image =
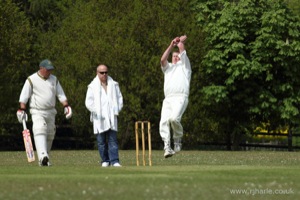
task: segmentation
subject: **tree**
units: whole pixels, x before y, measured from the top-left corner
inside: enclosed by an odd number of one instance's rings
[[[292,9],[296,15],[300,16],[300,7],[299,0],[285,0],[285,1],[290,9]]]
[[[0,83],[1,97],[0,103],[1,105],[0,111],[1,115],[0,118],[1,130],[0,134],[5,134],[14,128],[12,126],[16,121],[16,111],[18,107],[18,101],[21,88],[26,79],[27,74],[25,72],[29,65],[31,44],[32,41],[30,24],[24,13],[10,0],[5,1],[1,1],[0,4],[0,74],[1,85]]]
[[[221,0],[211,0],[204,3],[194,2],[199,14],[198,19],[199,24],[203,26],[206,34],[207,52],[203,61],[203,72],[206,79],[205,86],[202,91],[204,99],[204,103],[208,108],[209,115],[213,116],[225,138],[237,145],[244,133],[251,133],[254,128],[263,122],[269,123],[271,127],[277,127],[281,125],[287,125],[291,127],[298,123],[300,103],[300,72],[298,66],[300,55],[300,26],[299,19],[287,7],[283,1],[277,0],[247,0],[241,1]]]
[[[188,0],[176,0],[171,2],[159,1],[144,1],[138,0],[110,1],[106,0],[98,1],[77,1],[69,10],[65,10],[64,17],[57,29],[50,30],[45,33],[41,32],[38,36],[38,41],[34,51],[39,53],[39,58],[49,57],[57,66],[55,71],[63,85],[71,105],[74,109],[74,115],[71,124],[84,134],[92,128],[89,122],[89,114],[84,103],[87,86],[95,75],[96,66],[101,63],[108,64],[110,71],[110,75],[119,82],[125,101],[124,108],[120,116],[120,132],[125,141],[130,140],[133,135],[134,121],[139,120],[151,120],[154,140],[161,140],[158,131],[158,126],[163,95],[163,77],[159,63],[161,55],[172,39],[181,34],[187,34],[189,38],[189,52],[196,71],[198,60],[202,39],[194,20],[194,15],[190,9]],[[57,122],[62,122],[63,115],[59,114]],[[198,113],[192,113],[194,118]],[[197,105],[197,101],[192,102]]]

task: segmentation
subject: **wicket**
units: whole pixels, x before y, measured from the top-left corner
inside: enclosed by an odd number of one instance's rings
[[[146,166],[145,155],[145,125],[147,125],[148,139],[148,150],[149,162],[149,166],[152,166],[151,151],[152,147],[151,146],[151,131],[150,122],[148,121],[136,121],[135,124],[135,128],[136,146],[136,163],[138,167],[139,165],[139,132],[141,132],[142,140],[142,152],[143,162],[143,166]]]

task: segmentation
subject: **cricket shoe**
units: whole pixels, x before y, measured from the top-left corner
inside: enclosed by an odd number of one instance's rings
[[[182,146],[183,145],[179,143],[175,143],[174,146],[174,151],[177,152],[181,151]]]
[[[109,167],[109,162],[102,162],[102,167]]]
[[[167,158],[171,157],[175,154],[175,150],[174,152],[170,147],[169,147],[165,148],[165,150],[164,157]]]
[[[40,166],[48,166],[52,165],[50,164],[49,161],[49,158],[46,156],[42,158],[39,163]],[[49,163],[49,164],[51,165],[49,165],[47,164]]]
[[[182,138],[176,138],[178,139],[174,139],[174,151],[177,152],[181,151],[182,146],[181,139]]]
[[[119,163],[115,163],[111,166],[116,167],[122,167]]]

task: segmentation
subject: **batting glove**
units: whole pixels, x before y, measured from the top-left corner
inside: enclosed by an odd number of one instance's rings
[[[64,114],[66,115],[66,119],[70,119],[72,116],[72,111],[71,107],[67,105],[67,106],[64,107]]]
[[[22,123],[23,121],[24,118],[26,122],[27,120],[28,122],[28,116],[24,109],[18,109],[17,113],[16,113],[19,123]]]

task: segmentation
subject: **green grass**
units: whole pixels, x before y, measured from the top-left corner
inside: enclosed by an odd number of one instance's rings
[[[60,199],[84,200],[93,199],[150,200],[191,200],[206,199],[210,200],[223,199],[300,199],[300,154],[296,152],[252,151],[233,152],[225,151],[183,151],[168,159],[163,159],[163,151],[153,151],[152,160],[154,166],[136,166],[135,151],[119,151],[122,168],[103,168],[98,164],[99,158],[98,151],[57,151],[51,153],[53,167],[39,167],[37,162],[27,164],[25,152],[0,152],[0,189],[0,199],[25,200]],[[245,192],[245,194],[233,194],[234,191],[239,192]]]

